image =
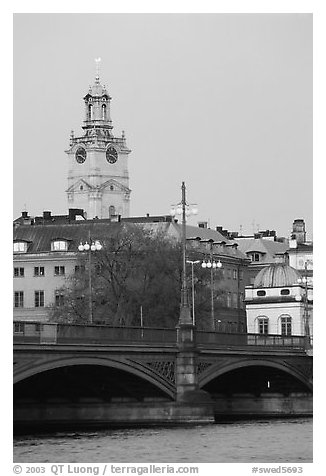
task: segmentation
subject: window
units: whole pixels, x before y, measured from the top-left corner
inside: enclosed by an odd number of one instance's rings
[[[115,216],[116,212],[115,213],[115,208],[112,204],[110,207],[109,205],[109,217]]]
[[[243,270],[239,270],[239,279],[242,280],[243,280],[244,273]]]
[[[252,262],[259,262],[261,258],[261,257],[260,253],[249,253],[249,258],[250,258]]]
[[[287,315],[283,315],[285,316],[281,316],[281,335],[284,336],[288,336],[292,334],[292,320],[291,316]]]
[[[264,317],[260,317],[262,318],[258,318],[258,330],[259,334],[268,334],[268,318]]]
[[[37,277],[44,276],[45,274],[44,267],[34,267],[34,276]]]
[[[237,269],[233,269],[233,279],[236,280],[238,276]]]
[[[15,291],[14,294],[14,307],[16,308],[20,308],[24,307],[24,292],[22,291]]]
[[[92,105],[93,104],[89,104],[88,107],[88,113],[87,118],[88,120],[92,120],[93,113],[92,108],[93,110]]]
[[[257,291],[257,296],[266,296],[266,291],[262,290],[258,290],[260,291]]]
[[[238,297],[237,293],[233,292],[232,295],[232,307],[234,308],[238,308]]]
[[[104,103],[102,106],[102,119],[105,120],[106,120],[106,106]]]
[[[68,242],[65,240],[56,240],[51,243],[51,251],[68,251]]]
[[[56,290],[55,293],[55,305],[58,306],[63,306],[64,304],[64,292],[59,290]]]
[[[21,333],[19,334],[24,333],[24,323],[20,322],[14,322],[14,328],[13,330],[15,334],[19,333]]]
[[[290,290],[288,289],[282,289],[280,292],[281,295],[289,295],[290,294]]]
[[[43,290],[39,290],[34,292],[34,297],[35,307],[44,307],[44,292]]]
[[[226,297],[226,303],[227,307],[231,307],[231,292],[227,292]]]
[[[65,275],[65,266],[55,266],[54,271],[55,276],[61,276]]]
[[[22,267],[15,267],[14,270],[14,277],[24,277],[24,268]]]
[[[14,242],[13,245],[13,252],[16,253],[26,253],[27,251],[27,242]]]

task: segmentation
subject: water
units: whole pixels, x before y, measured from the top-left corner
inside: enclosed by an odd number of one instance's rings
[[[41,435],[17,436],[14,440],[14,462],[55,463],[104,463],[108,462],[131,463],[184,463],[188,462],[207,463],[250,463],[254,462],[285,463],[312,463],[312,418],[297,419],[284,419],[223,423],[182,427],[165,427],[104,430],[92,432],[69,432]]]

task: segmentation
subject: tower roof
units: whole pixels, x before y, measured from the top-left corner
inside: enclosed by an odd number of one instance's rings
[[[99,67],[101,60],[101,58],[96,58],[95,60],[96,66],[96,70],[95,81],[93,85],[89,87],[89,90],[85,97],[89,95],[93,97],[100,97],[105,96],[109,97],[105,85],[100,84],[100,78]]]
[[[100,80],[98,76],[96,76],[94,84],[91,86],[89,88],[88,92],[85,97],[89,96],[96,97],[109,96],[105,86],[100,83]]]
[[[282,263],[274,263],[262,269],[257,275],[254,281],[254,287],[268,288],[277,287],[289,286],[297,284],[298,280],[301,276],[297,270],[286,264]]]

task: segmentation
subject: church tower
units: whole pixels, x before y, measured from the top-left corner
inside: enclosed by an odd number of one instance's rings
[[[131,150],[127,148],[124,132],[121,137],[115,137],[112,132],[113,128],[110,113],[110,104],[111,98],[106,89],[100,82],[99,70],[100,59],[96,60],[97,68],[94,85],[90,87],[88,92],[83,99],[85,104],[85,119],[82,128],[84,132],[82,136],[76,138],[72,130],[70,138],[70,147],[66,152],[68,156],[68,187],[66,191],[68,200],[68,208],[82,208],[86,213],[87,219],[98,218],[115,218],[119,216],[128,217],[130,212],[130,196],[128,166],[128,157]]]

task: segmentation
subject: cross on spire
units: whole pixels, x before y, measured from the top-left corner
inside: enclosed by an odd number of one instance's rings
[[[99,74],[100,66],[101,58],[99,57],[97,58],[95,58],[96,72],[96,80],[99,80]]]

